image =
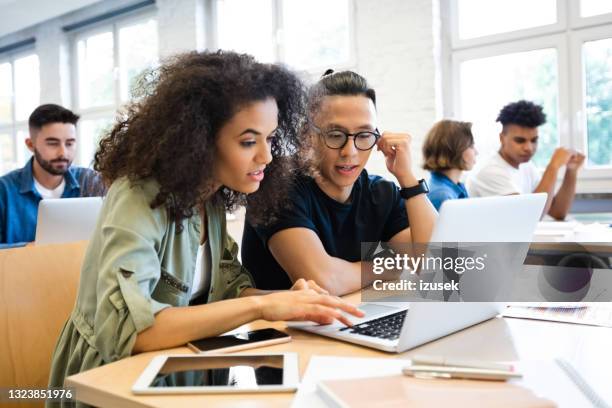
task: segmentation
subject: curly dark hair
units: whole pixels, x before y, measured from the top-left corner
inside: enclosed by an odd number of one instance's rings
[[[543,112],[543,107],[532,102],[524,100],[521,100],[510,104],[503,107],[496,120],[497,122],[501,122],[503,126],[510,124],[514,124],[520,126],[530,128],[535,128],[545,123],[546,121],[546,116]]]
[[[215,142],[219,130],[236,112],[249,103],[275,98],[278,108],[278,127],[270,149],[274,160],[266,167],[266,175],[258,191],[248,197],[250,216],[255,222],[273,217],[281,207],[289,187],[288,182],[295,166],[293,153],[300,149],[299,130],[304,117],[305,93],[303,84],[293,73],[278,65],[257,63],[250,55],[224,51],[211,52],[191,52],[170,57],[158,68],[142,76],[137,87],[139,100],[130,104],[118,119],[111,131],[101,141],[95,156],[94,168],[100,172],[108,185],[119,178],[128,177],[132,182],[153,177],[160,185],[160,191],[151,203],[151,209],[165,204],[170,216],[178,223],[194,214],[194,210],[211,200],[231,211],[246,203],[246,195],[224,187],[214,192],[211,188],[216,151]]]

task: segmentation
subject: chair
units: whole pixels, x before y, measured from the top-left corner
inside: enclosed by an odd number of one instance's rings
[[[0,250],[0,351],[0,386],[11,387],[46,388],[50,366],[51,356],[60,332],[74,305],[81,266],[88,241],[81,241],[63,244],[37,245],[11,249]],[[43,403],[39,401],[32,403],[9,404],[13,407],[42,407]]]

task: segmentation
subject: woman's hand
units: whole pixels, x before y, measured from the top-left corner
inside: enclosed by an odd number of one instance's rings
[[[271,321],[293,320],[300,321],[307,320],[322,324],[330,324],[337,320],[348,326],[352,326],[350,320],[340,311],[344,311],[358,317],[363,317],[364,313],[352,305],[336,297],[325,294],[318,293],[313,289],[296,289],[289,291],[279,292],[259,297],[258,300],[261,317],[266,320]]]
[[[329,292],[321,287],[313,280],[308,280],[308,281],[302,278],[300,278],[295,282],[291,288],[291,290],[297,291],[298,290],[304,290],[311,289],[320,294],[329,295]]]

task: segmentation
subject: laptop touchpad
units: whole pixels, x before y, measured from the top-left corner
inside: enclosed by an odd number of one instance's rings
[[[377,315],[394,311],[398,309],[397,307],[380,305],[380,304],[365,303],[360,305],[357,307],[366,314],[365,318],[369,318],[369,317]]]

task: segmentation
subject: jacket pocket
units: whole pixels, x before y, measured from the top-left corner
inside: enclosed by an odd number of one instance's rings
[[[152,294],[153,298],[160,302],[174,306],[183,306],[187,304],[190,291],[190,286],[175,276],[169,273],[163,268],[161,267],[160,278]]]

